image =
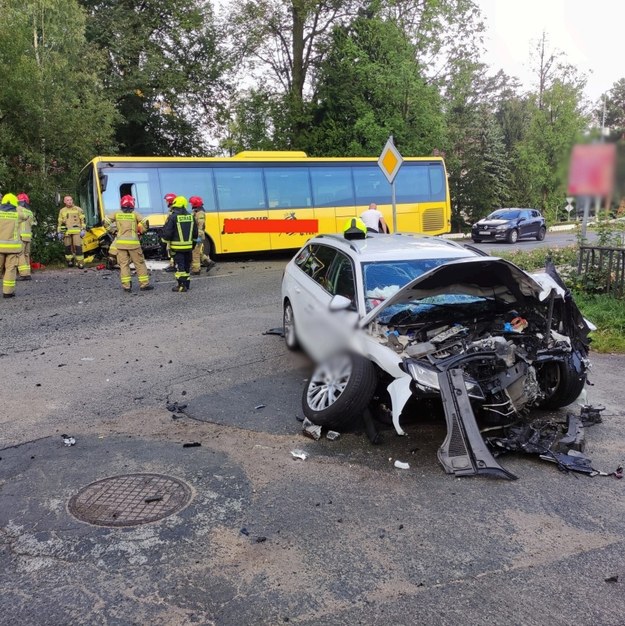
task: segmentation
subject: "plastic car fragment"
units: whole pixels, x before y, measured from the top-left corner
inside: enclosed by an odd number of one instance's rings
[[[557,464],[560,471],[571,471],[586,474],[590,476],[596,476],[602,473],[592,467],[590,459],[577,451],[572,450],[565,454],[563,453],[549,451],[548,453],[540,455],[540,459]]]
[[[459,476],[482,474],[487,474],[514,480],[518,478],[500,466],[489,451],[479,431],[467,392],[462,369],[455,368],[438,374],[441,396],[447,424],[447,435],[437,454],[438,458],[447,473]]]

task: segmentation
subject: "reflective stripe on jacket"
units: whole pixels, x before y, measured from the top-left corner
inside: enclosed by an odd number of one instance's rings
[[[11,253],[20,254],[22,247],[22,242],[20,238],[20,222],[25,220],[26,216],[22,211],[21,207],[17,209],[9,204],[0,205],[0,253]]]
[[[105,216],[104,224],[110,231],[114,222],[117,228],[117,234],[115,242],[116,249],[127,250],[136,249],[141,246],[138,226],[140,223],[143,228],[147,225],[147,221],[142,218],[140,214],[135,211],[129,212],[118,211],[110,218]]]
[[[85,218],[83,210],[77,206],[73,206],[71,207],[64,207],[60,209],[58,219],[58,232],[70,235],[73,234],[79,234],[81,230],[85,230]]]
[[[21,211],[23,212],[26,217],[27,218],[20,223],[20,230],[21,240],[27,242],[31,241],[32,237],[32,227],[34,220],[33,212],[25,207],[21,207]]]
[[[191,215],[183,209],[175,209],[168,218],[162,230],[162,239],[169,244],[170,250],[174,252],[179,251],[192,250],[194,241],[198,235],[197,225],[192,215]]]

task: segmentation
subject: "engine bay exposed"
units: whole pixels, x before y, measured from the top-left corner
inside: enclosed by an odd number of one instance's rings
[[[417,392],[422,395],[439,394],[440,390],[430,379],[427,372],[442,372],[454,368],[462,368],[469,397],[479,414],[493,421],[511,421],[527,414],[530,408],[540,403],[550,393],[541,374],[544,362],[556,360],[571,352],[571,342],[553,316],[553,308],[547,304],[540,306],[507,308],[493,314],[493,303],[471,300],[458,306],[427,303],[387,315],[385,324],[375,320],[369,327],[369,333],[381,344],[395,351],[413,376]]]

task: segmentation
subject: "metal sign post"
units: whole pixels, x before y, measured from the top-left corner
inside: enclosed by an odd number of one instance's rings
[[[393,232],[397,232],[396,200],[395,183],[395,179],[403,162],[402,156],[394,145],[392,134],[387,141],[383,150],[378,160],[378,165],[384,174],[391,186]]]

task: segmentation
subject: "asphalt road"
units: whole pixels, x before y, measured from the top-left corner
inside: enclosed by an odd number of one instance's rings
[[[303,355],[287,351],[280,337],[263,332],[281,325],[279,284],[287,256],[220,263],[215,272],[194,280],[189,294],[171,293],[172,275],[155,271],[156,291],[129,296],[121,292],[116,273],[74,270],[41,272],[29,283],[18,283],[18,298],[0,302],[2,394],[0,418],[0,625],[130,624],[469,624],[622,624],[625,613],[624,481],[562,474],[551,464],[520,456],[504,457],[502,464],[520,477],[514,482],[481,478],[455,479],[444,474],[435,457],[446,431],[439,415],[409,415],[404,439],[385,430],[385,444],[374,448],[361,433],[346,433],[337,441],[311,441],[300,434],[300,394],[311,365]],[[163,520],[124,529],[79,522],[68,510],[70,499],[91,483],[111,476],[151,472],[176,478],[187,484],[192,498],[185,508]],[[589,401],[606,405],[604,423],[589,429],[587,452],[598,469],[613,471],[625,456],[623,356],[595,355]],[[167,411],[166,402],[186,403],[184,414]],[[293,460],[290,452],[298,447],[309,453],[307,461]],[[410,462],[410,470],[393,469],[395,459]],[[77,445],[65,447],[62,434],[73,435]]]

